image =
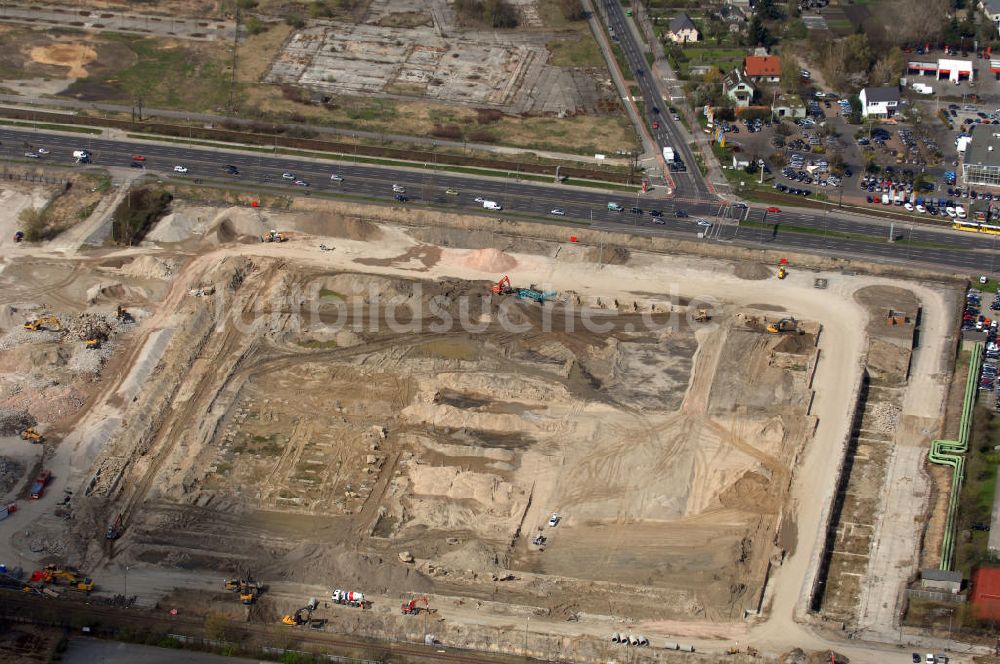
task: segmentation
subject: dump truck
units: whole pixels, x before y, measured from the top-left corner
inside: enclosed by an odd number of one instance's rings
[[[30,498],[35,500],[39,499],[43,496],[47,484],[51,477],[51,472],[48,470],[42,470],[36,478],[30,489]]]
[[[336,604],[365,608],[366,602],[363,593],[351,591],[344,591],[336,588],[331,595],[331,600]]]
[[[267,233],[260,236],[261,242],[284,242],[288,240],[288,236],[273,229]]]

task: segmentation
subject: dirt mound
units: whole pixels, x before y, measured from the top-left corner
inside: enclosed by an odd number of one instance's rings
[[[25,408],[8,408],[0,407],[0,435],[6,436],[19,434],[26,429],[37,425],[37,420]]]
[[[125,300],[145,297],[145,293],[140,289],[134,287],[126,286],[118,282],[104,282],[96,284],[88,289],[86,295],[89,304],[106,303],[119,303]]]
[[[141,278],[169,279],[173,277],[178,264],[174,261],[163,260],[152,256],[145,255],[139,257],[120,267],[119,271],[122,275]]]
[[[757,263],[752,263],[742,262],[736,264],[734,271],[734,275],[739,278],[749,280],[762,280],[773,276],[774,270],[767,266]]]
[[[267,231],[266,224],[256,211],[245,208],[232,207],[222,211],[209,223],[209,232],[205,235],[208,241],[222,244],[236,242],[259,242],[261,234]]]
[[[475,250],[471,252],[461,260],[461,264],[469,268],[486,272],[496,272],[509,271],[518,265],[518,261],[513,257],[503,252],[493,248],[487,248],[485,249]]]
[[[630,256],[630,252],[626,249],[621,247],[591,247],[586,253],[585,260],[589,262],[616,265],[622,265],[626,264]]]
[[[374,223],[361,219],[345,217],[335,212],[319,212],[300,215],[296,220],[295,225],[301,231],[312,234],[361,241],[369,241],[381,239],[383,235],[382,230]]]
[[[85,66],[96,59],[97,55],[93,49],[83,44],[69,43],[60,43],[36,47],[31,50],[30,56],[33,61],[42,64],[69,67],[68,77],[79,78],[89,76]]]
[[[773,494],[771,484],[765,477],[758,473],[751,471],[747,471],[738,480],[718,497],[723,506],[746,510],[761,513],[776,513],[780,507],[780,502]]]

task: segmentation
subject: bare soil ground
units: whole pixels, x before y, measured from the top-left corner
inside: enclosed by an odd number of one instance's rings
[[[322,595],[335,587],[363,591],[375,601],[370,628],[398,629],[398,598],[427,593],[449,618],[437,628],[456,643],[478,643],[469,626],[545,621],[553,635],[602,634],[618,621],[652,632],[712,636],[745,634],[744,615],[762,608],[767,576],[799,551],[798,529],[814,532],[818,524],[800,522],[803,494],[790,495],[803,457],[847,423],[818,420],[813,406],[833,374],[839,403],[848,400],[841,368],[860,366],[845,333],[865,330],[862,304],[835,291],[814,291],[810,273],[779,283],[758,268],[726,263],[707,273],[701,261],[621,249],[598,271],[591,248],[443,226],[398,227],[372,220],[363,206],[303,200],[266,210],[214,207],[180,198],[141,247],[79,254],[74,259],[13,253],[1,263],[5,316],[0,322],[0,406],[28,410],[48,435],[45,464],[57,470],[53,492],[74,491],[59,508],[35,501],[0,551],[79,564],[108,586],[124,564],[162,573],[161,589],[179,586],[189,570],[208,582],[247,568],[276,587],[248,615],[252,622],[274,623],[299,594]],[[800,334],[767,334],[766,322],[805,310],[817,299],[840,335],[834,345],[818,323],[800,320]],[[489,294],[489,284],[502,273],[555,295],[546,305]],[[56,314],[72,328],[67,332],[27,332],[19,324],[34,312]],[[861,429],[877,433],[894,425],[892,403],[867,412]],[[108,329],[102,351],[84,350],[80,334],[97,322]],[[693,296],[710,297],[711,321],[692,322]],[[859,485],[857,513],[868,514],[879,487]],[[288,231],[289,243],[261,244],[256,238],[267,227]],[[662,287],[668,277],[701,289],[669,297]],[[819,348],[836,357],[840,343],[850,352],[819,373]],[[118,513],[125,523],[122,538],[110,542],[102,535]],[[861,554],[864,544],[845,529],[841,552]],[[138,322],[124,325],[113,318],[117,303],[128,305]],[[236,606],[231,594],[198,596]]]

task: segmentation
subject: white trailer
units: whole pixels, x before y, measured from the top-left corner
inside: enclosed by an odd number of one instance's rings
[[[674,151],[672,147],[667,146],[662,148],[663,157],[666,162],[671,163],[675,161],[675,155]]]

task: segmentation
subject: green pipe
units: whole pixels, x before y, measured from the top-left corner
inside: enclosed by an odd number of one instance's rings
[[[960,423],[958,440],[936,440],[932,442],[929,458],[932,463],[949,466],[953,469],[951,488],[941,551],[940,570],[950,571],[953,565],[956,521],[961,487],[964,477],[965,455],[967,453],[973,412],[978,391],[979,378],[982,361],[983,343],[977,342],[972,346]]]

